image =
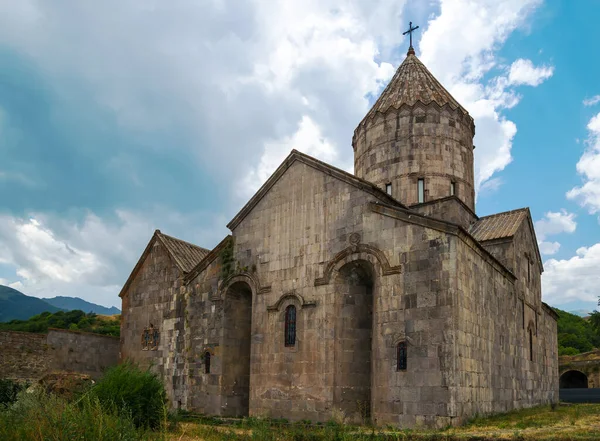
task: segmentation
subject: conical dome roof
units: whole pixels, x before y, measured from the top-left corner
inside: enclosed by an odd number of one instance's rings
[[[448,105],[453,109],[460,109],[466,116],[468,113],[450,94],[437,80],[419,59],[414,55],[414,51],[409,51],[406,58],[397,70],[395,74],[390,82],[363,120],[364,121],[372,117],[378,112],[384,113],[391,108],[399,109],[403,105],[414,106],[418,101],[426,105],[432,102],[436,103],[440,106]]]

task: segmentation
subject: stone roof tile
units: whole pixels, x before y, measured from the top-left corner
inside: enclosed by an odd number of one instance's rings
[[[484,241],[512,237],[517,231],[523,220],[527,218],[528,214],[528,208],[519,209],[495,214],[481,218],[470,227],[469,233],[479,242]]]
[[[438,81],[418,58],[410,52],[399,67],[392,79],[363,120],[366,120],[372,117],[378,112],[385,113],[391,108],[399,109],[403,105],[414,106],[418,101],[426,105],[432,102],[436,103],[440,106],[448,105],[453,109],[460,109],[466,116],[468,113],[451,95]]]
[[[176,262],[182,271],[186,273],[192,270],[203,258],[207,256],[210,251],[206,249],[184,241],[164,234],[160,232],[156,232],[158,236]]]

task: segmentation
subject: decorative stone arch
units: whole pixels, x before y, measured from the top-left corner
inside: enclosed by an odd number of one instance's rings
[[[394,333],[393,336],[394,338],[389,341],[391,342],[389,346],[393,348],[396,348],[399,343],[403,341],[412,346],[415,346],[415,341],[410,337],[405,334],[405,332]]]
[[[234,284],[238,282],[243,282],[250,286],[253,295],[267,293],[271,291],[271,286],[261,286],[258,276],[256,274],[247,272],[241,272],[230,275],[220,283],[216,293],[216,298],[212,300],[223,300],[228,289]]]
[[[221,406],[221,415],[226,416],[249,416],[249,408],[250,387],[253,308],[255,304],[256,295],[266,291],[266,287],[261,287],[259,280],[255,273],[241,272],[229,276],[219,284],[215,300],[222,301],[222,334],[220,340],[220,382],[221,393],[224,405]]]
[[[587,375],[583,372],[579,370],[575,369],[568,369],[561,373],[559,380],[559,386],[561,389],[566,388],[589,388],[589,380]]]
[[[314,286],[328,285],[333,274],[338,272],[342,267],[348,263],[361,260],[366,261],[372,264],[375,272],[375,276],[384,276],[402,273],[402,265],[391,266],[385,254],[379,249],[367,244],[356,244],[345,249],[334,256],[326,265],[322,277],[315,279]]]
[[[272,312],[279,311],[284,304],[289,300],[292,300],[292,303],[296,304],[302,308],[316,306],[316,301],[306,301],[302,296],[298,294],[295,291],[291,291],[282,295],[275,303],[267,307],[267,311]]]

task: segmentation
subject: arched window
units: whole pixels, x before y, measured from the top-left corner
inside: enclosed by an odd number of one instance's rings
[[[408,369],[407,368],[407,349],[406,342],[403,341],[398,343],[397,348],[397,370],[399,371]]]
[[[295,346],[296,336],[296,307],[293,305],[289,305],[285,311],[285,346],[288,347]]]
[[[204,365],[205,373],[208,374],[210,373],[210,368],[211,356],[210,352],[206,351],[204,355]]]

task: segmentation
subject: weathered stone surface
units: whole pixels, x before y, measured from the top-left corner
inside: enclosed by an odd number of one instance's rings
[[[65,371],[88,375],[93,378],[99,378],[106,368],[118,364],[120,343],[118,338],[97,334],[58,329],[50,329],[48,334],[42,334],[8,331],[0,331],[0,378],[24,379],[32,382],[37,380],[52,371]]]
[[[480,219],[474,214],[472,120],[460,107],[417,101],[387,108],[362,121],[354,136],[356,174],[358,178],[294,151],[228,226],[233,233],[192,270],[178,268],[168,250],[153,238],[123,291],[122,356],[152,364],[164,379],[173,406],[216,415],[251,415],[322,421],[343,415],[347,421],[371,420],[380,425],[440,427],[461,422],[470,416],[547,403],[558,399],[556,320],[541,300],[541,264],[528,210],[509,236],[497,241],[478,241],[468,232]],[[151,324],[160,330],[160,343],[155,351],[144,351],[140,336]],[[295,306],[296,344],[285,346],[285,310]],[[417,178],[426,178],[426,202],[417,205]],[[398,361],[400,342],[406,344],[406,369]],[[392,182],[392,197],[384,193],[386,183]],[[455,196],[450,195],[450,183],[455,182]]]

